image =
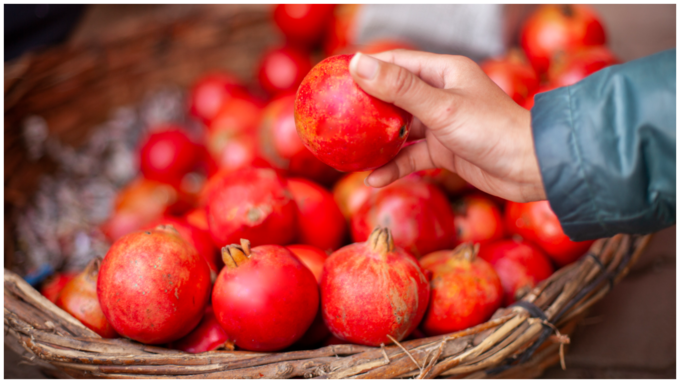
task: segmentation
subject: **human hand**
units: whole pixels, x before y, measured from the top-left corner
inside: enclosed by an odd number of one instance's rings
[[[400,107],[413,115],[411,137],[421,140],[401,150],[398,155],[387,164],[373,171],[365,180],[369,186],[382,187],[415,171],[434,168],[444,168],[454,172],[482,191],[517,202],[542,200],[546,198],[537,159],[534,152],[530,112],[518,105],[487,77],[476,63],[465,57],[401,50],[394,50],[371,55],[357,53],[350,63],[350,73],[357,84],[370,95]]]

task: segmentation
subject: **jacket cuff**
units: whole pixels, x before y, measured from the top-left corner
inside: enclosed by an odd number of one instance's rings
[[[574,241],[578,241],[603,237],[608,235],[606,225],[598,219],[596,201],[583,165],[584,158],[580,149],[576,131],[578,127],[574,124],[571,105],[570,87],[563,87],[548,92],[537,94],[535,98],[535,105],[531,110],[534,145],[547,198],[553,211],[557,216],[564,232]]]

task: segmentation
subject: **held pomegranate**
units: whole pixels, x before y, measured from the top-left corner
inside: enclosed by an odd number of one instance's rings
[[[406,250],[418,258],[424,255],[434,251],[453,247],[456,237],[454,229],[454,217],[446,196],[435,186],[429,183],[412,179],[400,181],[379,190],[366,199],[361,207],[351,219],[351,230],[353,240],[357,242],[366,240],[371,232],[371,228],[378,226],[389,228],[393,234],[396,245]]]
[[[476,243],[485,243],[503,238],[504,234],[504,225],[500,210],[493,201],[480,194],[472,194],[463,197],[453,204],[454,218],[454,222],[458,243],[463,243],[467,242]]]
[[[314,275],[318,283],[320,283],[324,264],[328,256],[324,251],[316,247],[307,245],[290,245],[285,247],[292,252]],[[296,345],[303,347],[309,347],[317,344],[330,336],[330,332],[324,323],[321,309],[319,309],[313,323],[301,339],[296,342]]]
[[[241,245],[230,245],[221,249],[225,266],[215,282],[212,297],[212,303],[218,320],[229,336],[239,348],[254,351],[275,351],[288,347],[301,338],[310,326],[317,314],[319,303],[319,296],[317,283],[311,271],[306,267],[286,248],[276,245],[265,245],[251,248],[248,240],[241,240]]]
[[[508,306],[521,298],[530,291],[541,281],[547,278],[554,272],[549,259],[544,253],[534,246],[526,242],[511,240],[503,240],[481,245],[479,253],[479,257],[490,263],[494,268],[500,278],[504,293],[504,305]]]
[[[525,203],[519,203],[510,201],[506,204],[505,217],[507,229],[510,234],[516,234],[538,246],[560,267],[571,263],[583,256],[594,242],[594,240],[578,242],[571,241],[562,229],[558,218],[551,209],[548,200]]]
[[[333,251],[340,247],[347,232],[346,222],[331,193],[319,185],[304,179],[290,178],[287,183],[296,203],[297,238],[300,243],[311,245],[321,249]]]
[[[200,321],[210,296],[210,271],[208,265],[198,254],[195,249],[182,239],[172,226],[160,226],[153,230],[135,232],[122,237],[112,245],[101,264],[97,286],[97,293],[104,315],[119,334],[140,342],[150,344],[158,344],[167,343],[181,338],[192,330]]]
[[[83,271],[67,283],[57,296],[55,304],[73,316],[86,326],[104,338],[115,338],[119,336],[106,318],[103,313],[97,297],[97,282],[101,258],[94,258],[86,267]]]
[[[261,168],[246,168],[235,172],[226,174],[219,180],[211,181],[211,190],[207,196],[207,217],[213,242],[218,246],[224,246],[233,243],[243,237],[249,237],[254,245],[267,244],[279,244],[283,245],[291,242],[295,235],[295,203],[284,179],[271,169]]]
[[[259,65],[258,74],[258,79],[261,85],[269,94],[274,95],[289,91],[295,91],[311,68],[312,64],[309,54],[305,51],[289,46],[285,46],[270,50],[264,54]]]
[[[551,5],[541,5],[525,22],[520,33],[520,43],[533,67],[540,74],[547,73],[556,56],[563,54],[568,54],[581,47],[588,46],[602,45],[606,43],[606,34],[597,14],[590,5],[549,4]]]
[[[346,172],[376,169],[385,164],[399,152],[409,134],[412,116],[404,110],[369,95],[359,88],[349,73],[349,62],[353,55],[340,55],[327,58],[313,68],[305,78],[298,89],[295,104],[295,121],[297,130],[304,144],[318,159],[338,170]]]
[[[477,257],[478,245],[464,244],[453,250],[442,250],[427,255],[420,260],[421,267],[432,272],[430,306],[420,327],[424,332],[431,336],[459,331],[482,323],[489,319],[500,306],[503,298],[503,289],[499,277],[490,264]]]
[[[233,344],[229,339],[226,332],[218,322],[213,309],[211,305],[206,306],[204,315],[199,324],[186,336],[170,344],[169,348],[175,349],[190,353],[198,353],[210,351],[222,348],[233,350]]]
[[[173,126],[167,126],[149,135],[145,140],[140,149],[140,170],[144,177],[150,180],[176,185],[180,183],[183,176],[197,166],[200,154],[198,147],[187,135],[184,131],[177,127]]]
[[[389,229],[377,227],[365,242],[351,244],[338,250],[329,257],[324,265],[321,282],[322,309],[324,321],[334,336],[352,343],[373,346],[392,343],[392,339],[400,342],[416,329],[426,310],[430,292],[429,282],[414,257],[395,245]]]

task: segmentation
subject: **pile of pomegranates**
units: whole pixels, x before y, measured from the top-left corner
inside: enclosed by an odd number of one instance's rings
[[[412,117],[403,110],[369,96],[354,83],[347,69],[351,54],[339,54],[314,63],[322,53],[374,52],[397,48],[414,48],[406,42],[388,39],[358,46],[351,31],[361,5],[288,4],[273,7],[272,18],[286,42],[267,51],[253,74],[258,84],[246,84],[229,72],[211,72],[198,79],[188,91],[186,111],[199,130],[178,123],[150,126],[138,146],[139,176],[120,189],[109,217],[99,228],[113,244],[104,258],[92,261],[81,273],[58,274],[41,290],[45,296],[103,337],[122,337],[193,353],[235,348],[260,352],[320,347],[325,344],[350,343],[372,346],[463,330],[488,320],[497,309],[519,300],[556,269],[577,261],[593,242],[573,242],[565,235],[548,202],[516,203],[482,193],[455,174],[442,169],[424,170],[378,190],[363,184],[368,172],[389,162],[407,142]],[[537,92],[572,83],[618,60],[606,49],[604,28],[589,6],[552,5],[539,7],[522,28],[521,48],[481,64],[486,73],[519,104],[530,107]]]

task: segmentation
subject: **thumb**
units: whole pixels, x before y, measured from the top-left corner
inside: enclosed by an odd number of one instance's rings
[[[400,66],[379,60],[366,54],[356,53],[349,63],[349,70],[355,82],[367,93],[383,101],[394,104],[415,116],[429,128],[434,130],[447,125],[452,117],[453,94],[431,86],[408,70]]]

